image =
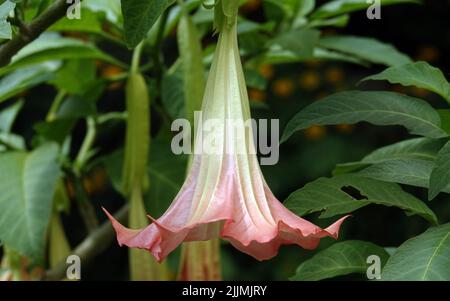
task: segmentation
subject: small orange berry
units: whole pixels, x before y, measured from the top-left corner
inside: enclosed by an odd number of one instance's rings
[[[344,73],[341,68],[335,67],[331,67],[325,71],[325,77],[326,81],[332,84],[337,84],[343,81],[344,79]]]
[[[100,168],[97,169],[96,168],[91,176],[91,179],[93,183],[95,193],[96,192],[101,192],[105,190],[107,183],[107,174],[105,170],[106,169]]]
[[[267,79],[271,79],[272,78],[274,74],[274,70],[272,65],[266,64],[259,66],[259,71],[262,76]]]
[[[316,95],[315,100],[322,100],[320,99],[324,98],[329,95],[329,93],[324,91],[320,92]]]
[[[85,190],[87,195],[91,196],[92,195],[94,191],[94,187],[93,183],[90,178],[85,178],[83,180],[83,184],[84,190]]]
[[[266,96],[267,96],[265,92],[261,90],[255,89],[250,89],[249,92],[249,98],[254,101],[263,102],[266,100]]]
[[[429,94],[429,92],[425,89],[416,87],[412,87],[410,88],[412,92],[415,96],[424,98],[428,96]]]
[[[319,140],[325,137],[327,130],[324,126],[320,126],[314,125],[305,130],[304,133],[305,137],[310,140]]]
[[[393,85],[391,89],[392,89],[392,91],[399,93],[405,94],[407,89],[405,89],[407,88],[401,85]]]
[[[117,66],[113,65],[106,65],[101,69],[100,73],[101,77],[106,78],[110,78],[118,75],[122,73],[123,69]],[[108,85],[107,90],[117,90],[121,88],[122,87],[122,83],[118,81],[117,82],[113,82]]]
[[[65,181],[65,183],[67,194],[70,199],[75,199],[75,190],[72,182],[70,181]]]
[[[272,88],[273,91],[275,95],[282,97],[287,97],[292,95],[294,91],[294,86],[293,82],[289,79],[278,79],[273,83]]]
[[[322,63],[322,61],[320,59],[314,58],[312,59],[311,59],[305,62],[305,64],[309,67],[319,67]]]
[[[320,78],[317,72],[313,71],[305,71],[300,77],[299,83],[302,88],[309,91],[314,90],[318,88],[320,83]]]
[[[340,124],[342,125],[337,125],[335,126],[337,130],[338,131],[345,134],[349,134],[353,131],[355,126],[354,125],[344,124]]]
[[[252,12],[258,9],[260,9],[259,8],[261,4],[261,0],[248,0],[240,7],[240,11],[244,13]]]
[[[416,58],[418,60],[424,61],[431,62],[438,60],[440,56],[440,50],[432,46],[422,46],[419,50],[417,55]]]
[[[105,65],[101,70],[100,75],[101,73],[101,77],[107,78],[115,76],[122,73],[123,71],[123,69],[115,65]]]

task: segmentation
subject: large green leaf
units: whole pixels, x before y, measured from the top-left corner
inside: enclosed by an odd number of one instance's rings
[[[439,281],[445,280],[450,281],[450,223],[437,227],[431,228],[422,234],[411,239],[402,244],[393,255],[389,259],[384,268],[381,276],[382,280],[386,280],[390,281],[394,280],[413,281],[425,280],[430,281],[434,280]]]
[[[83,7],[94,12],[99,13],[104,13],[107,20],[113,24],[120,27],[123,20],[121,12],[121,0],[90,0],[88,1],[83,1]]]
[[[448,143],[439,151],[436,162],[433,169],[431,173],[429,185],[429,199],[432,199],[437,196],[438,193],[448,187],[450,187],[450,142],[446,142]]]
[[[61,37],[52,33],[47,33],[26,46],[13,57],[11,64],[0,69],[0,75],[2,75],[18,68],[29,66],[38,63],[46,61],[51,61],[65,59],[85,59],[89,58],[102,60],[114,64],[123,66],[123,64],[97,48],[93,44],[72,38]]]
[[[320,252],[315,255],[310,259],[305,261],[298,267],[294,276],[290,278],[291,280],[310,281],[315,281],[355,273],[366,274],[369,265],[367,262],[367,257],[374,255],[379,256],[382,266],[384,265],[389,257],[389,254],[381,247],[369,242],[353,240],[349,240],[347,241],[339,242]]]
[[[302,188],[292,193],[285,202],[285,206],[300,216],[316,212],[321,212],[320,217],[324,218],[351,212],[370,204],[376,204],[388,206],[394,206],[403,209],[409,214],[416,214],[421,216],[434,224],[438,223],[434,213],[420,200],[402,190],[398,184],[383,182],[352,174],[347,174],[329,178],[320,178],[312,182],[307,184]]]
[[[11,25],[7,20],[7,18],[10,12],[15,8],[16,4],[10,1],[6,1],[0,4],[0,40],[3,39],[11,39],[12,37],[12,32]]]
[[[338,164],[333,171],[333,175],[335,175],[350,172],[361,169],[370,165],[380,163],[391,160],[404,159],[413,159],[433,161],[435,160],[438,152],[442,148],[446,141],[445,139],[414,138],[392,144],[378,149],[366,156],[360,162],[353,162]]]
[[[81,32],[99,34],[103,35],[104,33],[102,26],[101,17],[100,19],[99,14],[88,9],[82,9],[81,14],[82,18],[78,19],[74,19],[64,18],[61,19],[49,28],[49,31],[74,32],[80,33]]]
[[[380,148],[374,151],[362,159],[362,162],[368,163],[372,164],[394,159],[418,159],[434,161],[438,152],[442,147],[445,143],[445,139],[414,138],[413,138]]]
[[[329,1],[321,6],[312,14],[312,18],[326,18],[359,10],[366,10],[372,4],[365,0],[332,0],[334,1]],[[380,3],[382,5],[387,5],[409,3],[421,3],[417,0],[381,0]]]
[[[23,91],[31,88],[41,83],[48,81],[54,77],[54,73],[60,66],[60,64],[56,62],[47,62],[41,64],[16,70],[4,77],[0,81],[0,103],[18,94]]]
[[[150,187],[149,191],[145,197],[145,201],[153,217],[160,217],[167,209],[172,201],[178,193],[185,178],[187,162],[186,157],[182,156],[175,156],[171,151],[169,139],[160,136],[153,140],[150,151],[150,158],[149,167]]]
[[[433,138],[438,138],[448,136],[440,127],[440,118],[438,113],[427,103],[420,99],[393,92],[377,91],[348,91],[331,95],[311,104],[301,111],[290,120],[285,129],[281,141],[285,141],[295,132],[313,125],[330,125],[346,123],[351,124],[364,121],[377,125],[401,125],[407,128],[411,134],[415,134]]]
[[[0,240],[10,248],[15,250],[26,256],[38,261],[42,260],[44,255],[45,238],[46,230],[49,220],[52,207],[52,199],[60,172],[57,160],[58,148],[55,144],[47,144],[30,153],[20,152],[13,152],[0,154],[0,191],[1,189],[0,200]]]
[[[4,132],[8,133],[10,132],[14,122],[19,112],[23,106],[24,103],[22,99],[21,101],[16,102],[12,105],[9,106],[1,111],[0,112],[0,132]]]
[[[164,105],[167,111],[173,119],[182,118],[186,118],[185,109],[185,100],[183,72],[182,68],[178,65],[177,68],[172,68],[163,75],[161,87],[161,98]]]
[[[434,165],[434,161],[415,159],[397,159],[395,160],[390,160],[375,164],[364,169],[358,172],[358,174],[378,180],[426,188],[428,188],[430,176]],[[440,191],[450,192],[450,185],[446,185],[439,190]]]
[[[392,45],[384,43],[372,38],[353,36],[328,36],[320,39],[319,46],[344,53],[353,55],[357,57],[368,61],[372,63],[381,64],[389,66],[403,65],[411,62],[411,59],[406,55],[400,52]]]
[[[441,127],[444,131],[450,135],[450,109],[438,109],[437,111],[441,119]]]
[[[144,1],[140,0],[121,0],[122,13],[124,18],[124,23],[125,39],[127,44],[130,48],[134,48],[142,41],[159,17],[168,6],[172,0],[148,0]]]
[[[313,0],[285,0],[281,1],[277,0],[264,0],[265,2],[269,2],[279,7],[288,18],[301,17],[303,17],[309,13],[313,10],[315,5],[315,1]]]
[[[277,49],[276,47],[281,47],[282,50],[290,52],[297,58],[308,58],[312,57],[314,49],[319,40],[320,31],[312,29],[297,29],[299,30],[290,31],[282,34],[278,36],[273,40],[269,41],[268,46],[274,47],[273,49]]]
[[[441,70],[431,66],[425,62],[415,62],[404,65],[390,67],[382,72],[365,78],[363,81],[368,80],[386,80],[394,84],[400,84],[406,86],[414,86],[432,91],[438,94],[448,101],[450,102],[450,86]]]
[[[96,78],[96,73],[97,69],[94,60],[90,59],[75,59],[68,61],[58,70],[52,83],[59,89],[71,94],[83,94],[88,89],[89,89]]]

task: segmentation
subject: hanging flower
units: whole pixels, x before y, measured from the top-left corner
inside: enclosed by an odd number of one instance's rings
[[[275,256],[282,244],[296,244],[305,249],[313,249],[317,247],[321,238],[328,236],[337,238],[339,228],[345,217],[339,220],[327,228],[323,229],[299,217],[284,207],[274,196],[265,181],[259,166],[252,135],[231,129],[226,121],[237,121],[243,124],[251,118],[245,82],[237,44],[236,21],[229,22],[225,15],[226,20],[220,28],[219,40],[208,79],[202,106],[202,123],[217,119],[224,122],[209,128],[208,137],[214,137],[204,144],[204,129],[198,128],[196,133],[194,158],[187,179],[168,210],[157,220],[149,218],[154,222],[144,229],[137,230],[125,228],[106,211],[116,231],[119,244],[134,248],[148,249],[157,260],[161,261],[182,242],[202,241],[220,237],[227,240],[235,247],[259,260],[265,260]],[[197,151],[206,145],[217,151]]]

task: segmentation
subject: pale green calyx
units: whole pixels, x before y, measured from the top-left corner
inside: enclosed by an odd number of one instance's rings
[[[214,28],[216,32],[220,32],[224,27],[225,25],[229,28],[236,24],[237,20],[238,11],[239,5],[239,0],[216,0],[214,8]]]

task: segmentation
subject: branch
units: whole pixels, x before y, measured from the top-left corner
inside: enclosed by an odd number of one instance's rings
[[[67,8],[74,4],[69,3],[65,0],[57,0],[56,2],[49,6],[47,10],[33,20],[28,24],[21,23],[19,34],[9,41],[4,44],[0,47],[0,67],[4,67],[10,63],[12,57],[20,50],[28,44],[40,36],[43,32],[60,19],[67,15]]]
[[[80,244],[75,248],[72,254],[79,256],[82,263],[84,263],[92,259],[106,250],[115,236],[115,233],[108,219],[107,221],[94,231]],[[57,281],[63,279],[66,275],[67,265],[65,261],[60,263],[54,268],[46,272],[43,278],[43,280]],[[125,223],[128,216],[128,205],[124,205],[114,216],[120,223]]]

